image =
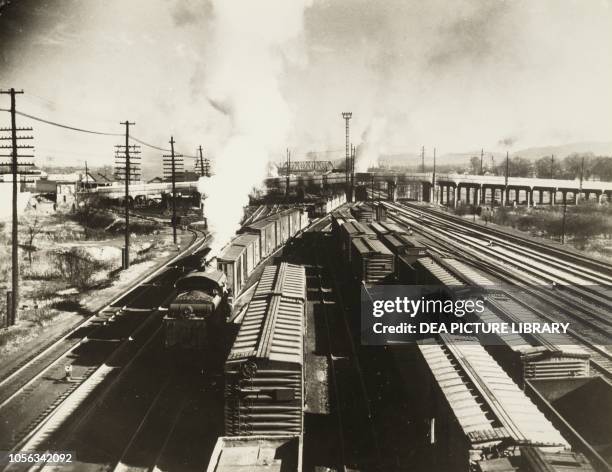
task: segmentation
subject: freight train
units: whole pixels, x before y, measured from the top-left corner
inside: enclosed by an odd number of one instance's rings
[[[219,437],[208,466],[208,471],[241,470],[275,470],[302,471],[302,457],[304,398],[304,352],[303,347],[306,293],[306,275],[304,266],[282,263],[268,266],[264,269],[244,316],[239,330],[225,363],[225,436]]]
[[[259,264],[271,255],[299,232],[308,226],[309,222],[308,214],[302,208],[292,208],[274,214],[244,226],[239,230],[239,234],[226,246],[217,258],[217,268],[226,274],[231,297],[237,297],[245,287],[249,278]]]
[[[547,346],[548,350],[536,347],[538,340],[519,336],[501,339],[499,349],[505,350],[499,358],[506,372],[476,338],[443,336],[404,346],[393,346],[390,351],[395,359],[414,408],[414,416],[409,427],[412,437],[418,438],[414,446],[417,470],[463,471],[476,472],[502,471],[547,472],[574,471],[586,472],[595,470],[585,456],[572,450],[567,438],[581,445],[575,436],[564,437],[518,385],[525,379],[565,376],[569,378],[588,375],[588,360],[578,347]],[[359,223],[355,218],[370,219],[371,211],[352,211],[343,208],[332,215],[332,232],[343,258],[351,261],[344,266],[354,282],[367,291],[370,287],[383,283],[438,285],[443,296],[452,296],[468,285],[465,264],[429,254],[424,244],[409,233],[409,229],[385,222]],[[503,317],[516,308],[510,300],[492,300],[485,315]],[[462,270],[464,277],[457,276]]]
[[[232,303],[245,287],[249,278],[262,261],[266,259],[298,233],[309,225],[308,213],[302,208],[297,207],[280,211],[243,226],[236,235],[224,248],[213,264],[212,260],[206,261],[201,258],[194,258],[189,265],[193,272],[180,279],[175,286],[177,294],[170,304],[168,312],[163,319],[166,348],[198,349],[205,349],[210,339],[217,340],[213,332],[221,333],[222,326],[231,312]],[[331,198],[330,205],[340,204],[341,199]],[[217,270],[211,270],[211,265],[215,266]]]

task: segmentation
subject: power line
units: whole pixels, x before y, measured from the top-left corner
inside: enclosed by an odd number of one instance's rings
[[[70,130],[75,131],[91,134],[109,136],[123,136],[119,133],[113,133],[97,131],[84,129],[62,124],[31,115],[20,111],[16,111],[16,114],[47,124]]]
[[[68,125],[49,120],[33,115],[18,111],[15,113],[30,119],[61,128],[84,133],[105,136],[114,136],[112,137],[124,136],[124,133],[114,133],[95,130],[91,130]],[[128,138],[150,148],[165,152],[170,152],[170,150],[146,142],[131,135]],[[6,112],[10,112],[9,109],[0,108],[0,111]],[[197,156],[187,155],[186,157],[197,159]]]

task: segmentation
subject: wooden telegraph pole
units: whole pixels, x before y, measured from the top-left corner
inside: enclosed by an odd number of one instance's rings
[[[171,155],[163,155],[164,175],[166,180],[170,179],[172,184],[172,217],[173,239],[174,244],[177,245],[177,234],[176,195],[176,181],[177,173],[183,173],[183,156],[179,154],[175,154],[174,147],[175,142],[172,135],[170,141],[171,149]]]
[[[18,158],[34,158],[33,154],[29,155],[18,155],[18,149],[33,149],[33,146],[27,145],[18,145],[18,140],[25,139],[33,139],[33,136],[17,136],[17,131],[32,131],[32,128],[17,128],[16,121],[16,95],[25,93],[12,88],[8,90],[0,90],[0,94],[6,94],[10,95],[11,105],[10,103],[11,124],[11,128],[1,128],[0,131],[11,133],[10,137],[0,137],[0,140],[11,140],[11,145],[1,145],[0,149],[5,150],[11,150],[11,154],[2,154],[0,157],[5,158],[10,158],[10,162],[4,162],[0,164],[4,167],[9,167],[12,175],[12,291],[7,292],[7,307],[6,326],[14,325],[18,316],[19,296],[19,265],[18,242],[18,179],[21,175],[31,173],[24,169],[20,170],[19,167],[32,167],[33,163],[20,163]]]
[[[129,127],[136,124],[127,120],[119,124],[125,125],[125,145],[118,145],[116,153],[116,177],[125,181],[125,244],[123,256],[123,268],[127,269],[130,265],[129,248],[130,244],[129,213],[130,202],[129,195],[129,185],[131,180],[138,180],[140,176],[139,169],[140,171],[139,156],[140,153],[138,145],[129,146]]]
[[[199,153],[199,156],[196,161],[195,170],[197,172],[202,176],[210,177],[210,163],[208,159],[203,159],[203,150],[201,144],[198,149]]]

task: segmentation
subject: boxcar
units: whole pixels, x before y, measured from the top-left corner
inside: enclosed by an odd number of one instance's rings
[[[232,243],[225,248],[220,256],[217,257],[217,268],[221,271],[226,274],[228,282],[228,288],[234,297],[238,295],[246,282],[245,271],[246,271],[247,247],[240,245],[235,245]]]
[[[590,376],[590,355],[565,334],[535,334],[501,333],[492,337],[486,344],[487,348],[515,381],[523,387],[525,380],[560,379],[584,378]],[[510,287],[499,287],[487,277],[462,262],[452,258],[439,259],[440,265],[450,271],[461,281],[471,285],[495,290],[487,294],[487,304],[484,312],[478,316],[479,321],[487,323],[538,323],[542,322],[532,308],[514,298]]]
[[[267,266],[247,309],[225,365],[226,388],[225,393],[225,433],[232,436],[259,435],[297,435],[303,432],[303,360],[304,306],[306,294],[306,280],[304,267],[284,263],[277,266]]]
[[[259,263],[261,259],[260,254],[259,237],[254,234],[243,234],[238,236],[232,241],[232,245],[237,246],[242,246],[246,248],[246,255],[244,256],[243,273],[243,281],[245,281]]]
[[[277,247],[285,244],[287,240],[291,237],[290,228],[290,210],[288,211],[284,211],[279,213],[277,217],[277,233],[278,231],[277,240]]]
[[[352,242],[354,238],[359,238],[376,239],[376,233],[366,225],[360,223],[356,221],[349,221],[340,226],[340,241],[342,254],[346,257],[347,261],[350,263],[352,255]]]
[[[497,363],[474,338],[441,335],[437,341],[421,342],[417,345],[415,368],[411,375],[418,375],[419,382],[414,382],[412,387],[419,391],[414,393],[418,400],[416,421],[422,430],[417,435],[423,442],[418,449],[430,470],[473,470],[480,464],[488,460],[518,454],[518,446],[533,446],[546,453],[557,453],[570,450],[569,443],[519,387],[513,382]]]
[[[395,275],[395,255],[377,239],[370,239],[366,237],[361,238],[355,238],[352,240],[351,255],[353,274],[357,279],[362,281],[367,284],[371,284],[380,282],[389,277]]]
[[[361,204],[354,209],[353,212],[357,220],[362,223],[371,223],[374,221],[375,217],[374,209],[368,204]]]
[[[246,226],[240,229],[239,233],[250,233],[258,235],[259,239],[260,253],[261,259],[265,258],[275,251],[278,246],[277,239],[277,223],[273,216],[272,217],[268,217]]]

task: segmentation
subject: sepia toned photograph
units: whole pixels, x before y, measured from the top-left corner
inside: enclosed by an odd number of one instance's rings
[[[0,0],[0,471],[93,472],[612,472],[612,0]]]

